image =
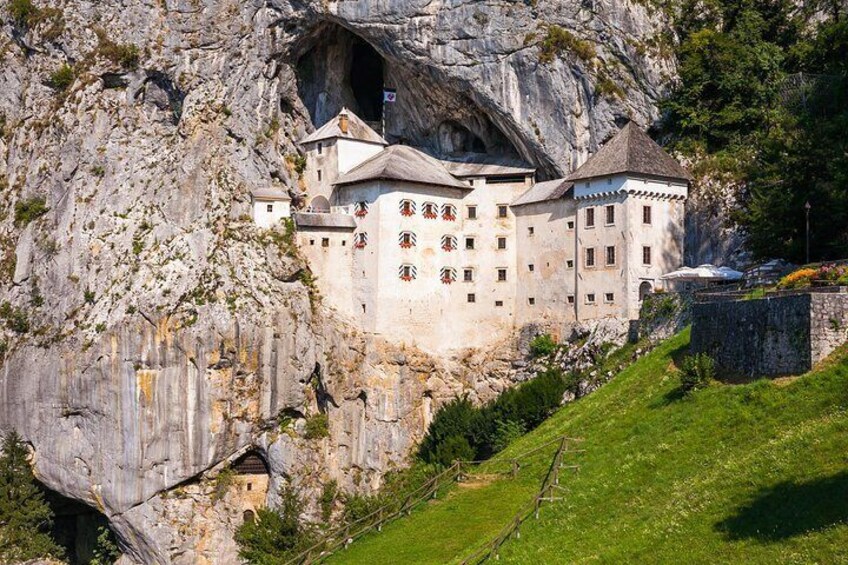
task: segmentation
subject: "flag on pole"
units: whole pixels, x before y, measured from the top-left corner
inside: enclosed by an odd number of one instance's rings
[[[396,100],[396,89],[383,88],[383,97],[384,95],[383,102],[386,103],[394,103]]]

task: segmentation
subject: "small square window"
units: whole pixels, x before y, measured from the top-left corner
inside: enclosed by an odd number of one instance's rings
[[[463,278],[464,282],[473,282],[473,270],[471,269],[464,269],[463,272]]]
[[[613,303],[614,301],[614,293],[605,293],[605,302],[608,303]]]
[[[649,246],[643,246],[642,251],[642,257],[643,265],[651,265],[651,247]]]
[[[595,302],[595,294],[593,293],[588,293],[586,296],[586,303],[589,304],[594,304]]]
[[[616,261],[616,250],[615,246],[606,246],[606,265],[610,266],[615,265]]]
[[[568,269],[572,269],[574,266],[574,261],[571,259],[567,260],[566,261],[566,265]]]
[[[574,229],[575,225],[574,221],[568,221],[567,224],[567,229],[572,230]]]
[[[465,249],[468,250],[474,250],[475,246],[475,241],[473,237],[469,237],[465,238]]]
[[[606,219],[606,225],[614,225],[615,221],[615,209],[614,205],[609,205],[605,207]]]
[[[475,303],[476,301],[476,297],[474,293],[471,293],[467,294],[467,302],[470,303]]]
[[[477,218],[477,207],[475,206],[468,206],[467,209],[467,215],[468,219],[472,219],[472,220]]]
[[[529,297],[528,300],[528,304],[532,306],[533,305],[535,305],[535,298],[533,297]]]
[[[267,212],[269,213],[273,212],[273,204],[268,204],[266,207]]]
[[[503,282],[507,280],[507,269],[501,268],[497,270],[497,278],[498,282]]]
[[[589,228],[594,227],[595,223],[595,212],[594,208],[587,208],[585,213],[586,221],[586,227]]]
[[[507,245],[507,238],[505,237],[498,237],[497,240],[497,249],[502,250],[506,249]]]
[[[528,270],[531,272],[535,271],[534,270],[534,264],[529,264],[528,266]]]
[[[503,306],[503,302],[502,300],[498,300],[496,301],[495,302],[495,307],[501,307]]]
[[[532,227],[528,227],[528,236],[533,236],[535,232],[534,227],[530,226]]]
[[[329,238],[322,238],[322,244],[321,242],[322,247],[329,247],[330,243],[330,242]]]
[[[498,218],[506,218],[508,213],[508,206],[503,204],[499,204],[501,205],[498,205]]]
[[[595,248],[587,248],[585,254],[585,263],[586,267],[595,267]]]
[[[322,171],[323,170],[319,169],[317,171],[317,178],[318,182],[322,182]]]
[[[310,245],[315,245],[315,241],[314,239],[310,239],[309,241]]]
[[[568,304],[574,304],[575,299],[574,296],[575,295],[569,295],[568,294],[567,299]]]

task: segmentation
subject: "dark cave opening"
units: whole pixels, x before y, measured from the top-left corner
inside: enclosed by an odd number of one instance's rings
[[[108,531],[109,541],[116,546],[117,541],[109,526],[108,520],[104,514],[87,505],[62,495],[42,485],[45,500],[50,507],[54,514],[53,524],[51,534],[54,540],[65,549],[65,560],[71,565],[87,565],[95,558],[95,551],[98,547],[98,539],[104,528]]]
[[[360,117],[367,121],[378,121],[382,119],[383,97],[383,60],[373,47],[359,38],[355,38],[352,47],[350,70],[350,85],[357,103]]]

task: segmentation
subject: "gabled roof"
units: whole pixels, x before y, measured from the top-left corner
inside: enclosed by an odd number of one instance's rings
[[[342,138],[345,139],[353,139],[383,145],[388,145],[384,138],[381,136],[356,115],[348,110],[344,108],[338,114],[315,131],[299,141],[300,145],[328,139]],[[347,113],[348,117],[348,130],[346,134],[342,132],[339,125],[339,116],[343,113]]]
[[[254,190],[251,194],[255,200],[273,200],[277,201],[286,200],[291,200],[290,196],[285,192],[277,188],[261,188]]]
[[[558,199],[566,196],[573,187],[573,182],[562,178],[549,181],[539,182],[512,202],[510,206],[518,206]]]
[[[388,147],[379,153],[355,167],[337,179],[335,186],[349,185],[374,180],[392,180],[467,190],[472,190],[471,186],[452,176],[440,161],[414,148],[403,145],[394,145]]]
[[[535,168],[520,160],[506,157],[476,153],[464,153],[452,155],[441,161],[450,173],[458,177],[514,176],[531,174],[535,172]]]
[[[679,163],[637,126],[633,122],[629,122],[611,139],[605,144],[580,167],[566,178],[572,181],[629,173],[677,180],[690,181],[691,177]]]

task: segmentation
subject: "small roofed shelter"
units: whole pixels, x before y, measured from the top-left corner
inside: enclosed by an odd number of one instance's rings
[[[253,219],[257,226],[264,228],[269,228],[278,223],[281,219],[290,217],[291,213],[290,211],[291,199],[287,193],[280,189],[276,188],[264,188],[252,191],[252,201]]]
[[[255,519],[257,509],[265,506],[269,485],[269,471],[267,463],[257,451],[248,451],[234,462],[231,467],[235,474],[233,485],[235,493],[235,502],[239,507],[240,512],[245,520],[251,520]]]

